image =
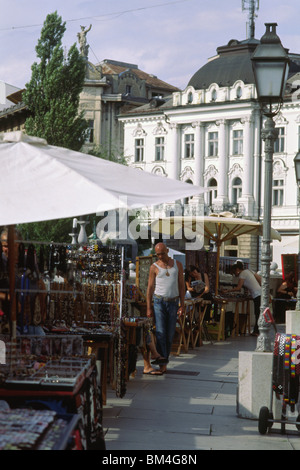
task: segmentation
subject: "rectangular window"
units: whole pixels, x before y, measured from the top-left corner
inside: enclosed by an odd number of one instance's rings
[[[185,134],[185,145],[184,154],[184,158],[194,158],[194,134]]]
[[[135,142],[135,162],[142,162],[144,159],[144,139],[136,139]]]
[[[164,141],[164,137],[157,137],[155,140],[155,161],[160,161],[164,160],[164,152],[165,148],[164,146],[165,142]]]
[[[279,135],[274,144],[274,152],[277,153],[283,153],[285,148],[285,136],[284,131],[286,130],[282,127],[281,127],[277,129],[279,130]]]
[[[284,196],[284,180],[280,179],[273,181],[273,206],[283,206]]]
[[[243,153],[243,130],[234,130],[233,133],[233,155],[242,155]]]
[[[208,135],[208,156],[217,156],[218,154],[218,132],[209,132]]]

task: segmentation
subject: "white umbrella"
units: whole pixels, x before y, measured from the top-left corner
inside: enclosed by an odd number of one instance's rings
[[[63,148],[48,145],[46,140],[28,136],[19,131],[0,135],[0,199],[1,203],[0,218],[0,225],[9,225],[71,217],[117,209],[121,207],[137,208],[159,204],[165,202],[171,202],[205,192],[203,188],[160,176],[105,160],[89,155]]]
[[[171,202],[204,192],[203,188],[178,181],[165,178],[89,155],[63,148],[48,145],[44,139],[28,136],[21,131],[0,134],[0,225],[9,225],[9,235],[8,240],[10,253],[14,253],[14,231],[13,226],[17,224],[71,217],[111,210],[123,207],[132,208],[138,208],[166,202]],[[10,297],[12,301],[11,316],[13,332],[12,337],[16,335],[16,309],[14,291],[14,256],[10,256],[9,261],[10,283]]]
[[[202,216],[195,217],[191,216],[173,217],[162,219],[158,219],[152,222],[151,227],[152,234],[159,233],[166,236],[174,236],[176,239],[176,234],[181,233],[191,240],[192,236],[202,237],[202,245],[203,247],[205,238],[211,240],[216,243],[217,250],[216,273],[216,280],[215,293],[218,293],[219,270],[220,248],[223,243],[235,237],[247,234],[262,236],[263,232],[263,225],[259,222],[251,220],[232,217],[228,217],[226,212],[223,217],[221,214],[200,217]],[[281,240],[281,236],[275,229],[271,229],[271,237],[275,240]]]

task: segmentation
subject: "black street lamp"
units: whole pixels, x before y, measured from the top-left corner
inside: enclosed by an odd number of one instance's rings
[[[261,40],[261,44],[258,45],[252,57],[252,62],[258,99],[263,113],[267,117],[262,134],[262,138],[265,143],[265,167],[264,200],[263,233],[261,262],[262,280],[262,289],[260,315],[258,322],[259,334],[256,351],[271,352],[270,324],[266,322],[263,314],[269,306],[270,284],[270,264],[272,260],[271,253],[271,220],[272,198],[272,184],[273,164],[274,144],[278,136],[278,131],[275,127],[275,123],[272,119],[279,111],[283,102],[285,87],[289,69],[289,57],[282,45],[280,39],[276,33],[276,29],[277,23],[265,23],[266,31]]]
[[[289,69],[289,57],[287,52],[282,46],[281,41],[276,32],[277,23],[266,23],[266,33],[262,36],[260,45],[256,49],[252,57],[252,62],[258,99],[263,108],[263,113],[267,116],[274,116],[278,112],[283,101],[284,92]],[[273,111],[273,105],[278,107]]]

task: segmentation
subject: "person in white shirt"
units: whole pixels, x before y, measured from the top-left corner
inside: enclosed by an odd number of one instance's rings
[[[229,289],[225,292],[238,292],[244,287],[248,289],[249,293],[253,300],[254,304],[255,323],[253,331],[251,334],[254,336],[258,336],[259,332],[258,327],[258,321],[260,313],[261,293],[261,280],[259,276],[248,269],[244,269],[243,263],[241,261],[237,261],[232,267],[233,274],[239,278],[237,286]]]
[[[155,251],[158,261],[150,266],[147,294],[147,317],[152,317],[154,312],[156,331],[157,351],[161,357],[168,360],[176,327],[177,315],[181,316],[184,312],[185,287],[184,282],[183,267],[181,263],[169,257],[168,253],[168,249],[164,243],[158,243],[155,247]],[[167,368],[165,364],[160,364],[160,374],[165,373]]]

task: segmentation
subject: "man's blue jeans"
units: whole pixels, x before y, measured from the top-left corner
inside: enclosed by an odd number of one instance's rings
[[[177,314],[179,306],[179,300],[167,301],[154,295],[153,297],[154,305],[154,311],[156,331],[156,338],[157,342],[156,347],[159,354],[164,358],[168,358],[170,353],[175,332],[177,318]]]

